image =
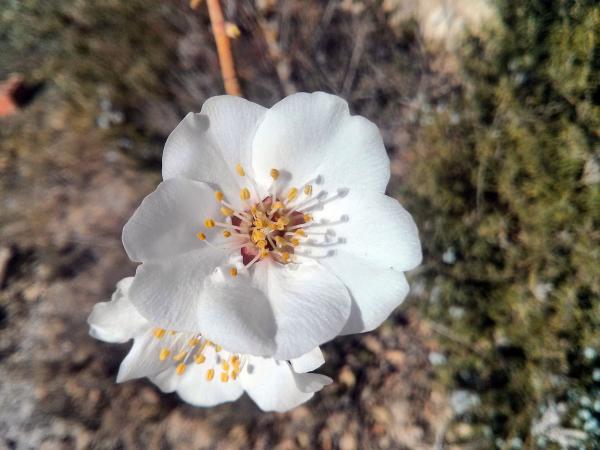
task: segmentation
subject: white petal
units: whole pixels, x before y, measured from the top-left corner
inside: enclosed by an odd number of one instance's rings
[[[138,378],[147,377],[151,377],[158,374],[169,367],[170,361],[160,361],[159,357],[161,346],[161,340],[155,339],[151,329],[143,334],[135,338],[131,349],[121,364],[119,370],[117,377],[117,382],[119,383]]]
[[[209,240],[219,233],[215,229],[207,230],[203,224],[204,220],[209,217],[216,218],[220,215],[218,202],[214,199],[214,190],[207,184],[184,179],[170,179],[159,184],[156,190],[145,198],[123,229],[123,244],[130,258],[134,261],[157,261],[189,252],[195,250],[201,250],[207,248],[206,243],[200,241],[197,237],[198,232],[203,231]]]
[[[236,164],[241,163],[246,169],[251,171],[251,159],[252,143],[256,130],[264,115],[266,108],[238,97],[230,96],[217,96],[209,99],[204,103],[200,114],[189,113],[168,138],[164,148],[162,174],[164,179],[179,177],[202,181],[216,185],[227,195],[232,196],[228,200],[235,205],[240,203],[239,197],[232,194],[237,193],[241,181],[234,171]]]
[[[316,369],[325,363],[325,360],[322,352],[319,347],[315,347],[314,349],[297,358],[290,360],[293,370],[297,373],[304,373],[312,371]]]
[[[325,386],[331,384],[333,380],[325,375],[313,373],[294,373],[294,377],[297,388],[301,391],[307,393],[312,393],[316,392],[320,390]]]
[[[152,381],[161,391],[165,393],[169,393],[173,392],[178,388],[181,381],[181,376],[178,375],[173,367],[169,367],[168,369],[164,370],[156,375],[150,377],[150,381]]]
[[[130,292],[131,301],[142,315],[151,322],[158,324],[164,328],[180,331],[198,332],[198,302],[204,289],[205,280],[226,257],[220,250],[208,248],[203,250],[188,253],[160,262],[147,262],[138,267]]]
[[[348,291],[338,278],[318,264],[309,262],[296,266],[276,264],[266,261],[254,265],[251,278],[242,274],[235,278],[227,277],[207,288],[201,300],[200,313],[200,330],[211,339],[231,351],[267,356],[285,360],[298,357],[336,336],[345,324],[350,313],[351,301]],[[258,345],[261,339],[264,345]]]
[[[331,223],[314,229],[323,232],[330,229],[335,234],[338,244],[330,248],[335,253],[350,254],[362,261],[382,268],[403,271],[409,270],[421,263],[422,256],[417,227],[409,213],[394,199],[383,194],[365,191],[349,190],[341,196],[325,204],[322,209],[313,211],[314,218],[317,223]]]
[[[277,359],[286,360],[298,357],[314,348],[338,335],[350,314],[351,300],[348,291],[338,278],[322,266],[315,263],[305,262],[295,267],[288,265],[269,264],[266,285],[277,325],[276,345],[277,349],[273,356]]]
[[[282,181],[297,187],[320,175],[325,186],[364,189],[384,192],[390,177],[390,163],[379,131],[375,125],[361,116],[351,116],[346,102],[339,97],[321,92],[311,94],[298,93],[285,98],[268,110],[256,134],[253,145],[253,166],[258,179],[264,184],[270,183],[268,178],[271,167],[280,170]]]
[[[379,326],[406,297],[409,291],[409,286],[403,273],[392,269],[375,266],[340,249],[334,256],[322,259],[321,263],[331,269],[344,283],[350,291],[352,298],[352,308],[350,316],[341,334],[353,334],[372,330]]]
[[[313,383],[310,387],[315,389],[307,393],[299,388],[294,374],[289,364],[285,361],[277,361],[270,358],[250,357],[240,376],[241,383],[248,394],[263,411],[272,411],[283,412],[291,409],[309,400],[317,389]],[[304,389],[310,383],[304,381],[308,378],[314,377],[318,380],[321,376],[314,374],[302,374],[301,384]]]
[[[134,277],[128,277],[119,282],[110,302],[104,302],[96,304],[88,318],[88,323],[90,327],[90,335],[97,339],[108,342],[115,343],[121,343],[125,342],[144,331],[148,328],[149,324],[137,311],[130,301],[128,295],[129,289]]]
[[[267,297],[264,292],[252,284],[252,280],[247,276],[238,275],[235,279],[220,272],[209,278],[199,302],[198,313],[198,329],[207,337],[230,351],[242,353],[251,353],[257,355],[272,355],[276,347],[275,341],[276,325],[274,315]],[[263,264],[258,262],[254,267]]]
[[[235,380],[231,379],[225,383],[220,381],[220,373],[216,359],[214,349],[208,347],[204,353],[206,357],[205,363],[201,364],[190,363],[182,376],[177,389],[178,395],[185,401],[193,405],[207,407],[230,401],[234,401],[242,395],[243,389],[239,379]],[[215,368],[215,373],[214,378],[210,382],[206,378],[206,371],[211,367]]]

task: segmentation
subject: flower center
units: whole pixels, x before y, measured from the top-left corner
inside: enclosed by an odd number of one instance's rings
[[[270,174],[272,182],[267,194],[261,196],[254,182],[239,163],[236,167],[236,173],[248,181],[248,186],[240,189],[239,195],[244,207],[240,211],[227,201],[222,191],[215,191],[215,200],[221,204],[220,211],[224,218],[221,222],[209,217],[204,220],[204,227],[209,228],[221,227],[224,240],[218,243],[209,243],[205,234],[201,232],[197,233],[197,238],[213,247],[240,252],[244,266],[247,269],[260,260],[269,259],[281,264],[297,262],[299,257],[308,257],[307,253],[298,252],[300,246],[307,243],[310,227],[315,225],[311,214],[307,212],[321,203],[321,195],[313,197],[313,180],[300,188],[292,187],[284,193],[279,192],[277,184],[280,174],[277,169],[271,169]],[[228,271],[233,278],[238,275],[238,267],[232,266]],[[325,233],[312,232],[313,235],[331,236],[332,231]]]
[[[246,359],[243,355],[230,353],[199,334],[172,331],[161,328],[154,328],[153,333],[154,338],[163,342],[158,355],[159,360],[167,364],[171,363],[174,367],[177,375],[183,375],[190,364],[203,365],[206,369],[203,374],[207,381],[212,381],[218,372],[218,379],[222,382],[235,381],[243,368]]]

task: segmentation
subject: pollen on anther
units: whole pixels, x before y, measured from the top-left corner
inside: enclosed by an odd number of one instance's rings
[[[221,366],[222,366],[223,371],[227,372],[228,370],[229,372],[229,363],[227,361],[223,361]]]
[[[209,228],[213,228],[215,225],[215,221],[213,219],[207,218],[204,222],[205,227]]]
[[[206,373],[206,379],[207,381],[211,381],[214,377],[214,369],[209,369]]]
[[[220,202],[224,199],[224,194],[220,191],[216,191],[215,194],[215,199]]]
[[[271,168],[270,174],[274,181],[278,179],[280,174],[278,170],[274,168],[272,170]]]
[[[245,172],[241,164],[237,164],[235,168],[236,172],[239,176],[245,176]]]
[[[230,270],[230,274],[232,277],[236,277],[238,275],[238,271],[236,267],[231,267]]]
[[[234,210],[230,208],[226,207],[221,207],[220,210],[223,215],[229,217],[234,215]]]
[[[178,366],[177,364],[176,371],[177,375],[183,375],[186,369],[186,364],[182,363],[181,362]]]
[[[240,192],[240,199],[242,200],[246,200],[250,199],[250,192],[248,188],[242,188]]]
[[[306,236],[306,234],[304,230],[302,229],[297,229],[296,231],[295,229],[295,234],[301,236]]]
[[[224,372],[223,371],[220,375],[220,381],[224,383],[227,382],[228,382],[229,378],[228,374]]]
[[[200,232],[198,233],[197,234],[197,238],[202,241],[206,240],[206,235],[204,233]]]
[[[299,239],[296,238],[292,238],[290,241],[291,245],[295,247],[296,247],[300,245],[300,243]]]
[[[309,214],[304,214],[303,216],[304,222],[307,222],[312,221],[312,216]]]
[[[175,361],[182,361],[186,358],[187,354],[187,352],[186,351],[182,351],[173,357],[174,362]]]
[[[201,364],[205,362],[206,358],[205,356],[201,354],[197,354],[194,358],[196,364]]]
[[[294,200],[297,197],[298,193],[298,189],[294,187],[290,189],[287,194],[287,200],[290,201]]]
[[[227,238],[231,236],[231,232],[226,230],[224,232],[223,230],[223,235],[226,239]]]
[[[171,353],[169,349],[167,348],[162,348],[159,355],[159,360],[162,361],[166,360],[170,354]]]
[[[153,332],[154,336],[159,339],[163,337],[165,335],[166,331],[165,329],[159,328],[155,328]]]
[[[312,185],[309,184],[304,187],[304,191],[305,195],[309,196],[312,195]]]

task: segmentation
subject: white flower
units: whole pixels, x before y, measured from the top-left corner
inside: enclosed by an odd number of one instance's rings
[[[151,324],[139,314],[128,298],[133,278],[125,278],[119,282],[110,302],[98,303],[94,308],[88,320],[91,336],[107,342],[122,343],[134,338],[134,344],[120,366],[117,381],[122,382],[135,378],[148,377],[164,392],[176,392],[185,401],[197,406],[211,406],[239,398],[244,391],[265,411],[286,411],[310,399],[314,393],[331,382],[330,378],[320,374],[306,373],[324,364],[323,355],[318,347],[306,354],[289,362],[248,355],[230,353],[197,333],[169,331]]]
[[[291,95],[268,109],[237,97],[221,96],[207,100],[199,114],[189,113],[167,139],[163,156],[163,182],[143,202],[123,229],[123,243],[130,259],[140,262],[131,290],[131,301],[143,317],[166,328],[192,332],[200,330],[204,336],[230,350],[287,360],[301,355],[338,335],[375,329],[405,297],[409,288],[403,273],[421,263],[421,248],[416,227],[408,212],[399,203],[384,194],[390,175],[389,161],[378,128],[363,117],[350,115],[346,102],[336,96],[320,93]]]

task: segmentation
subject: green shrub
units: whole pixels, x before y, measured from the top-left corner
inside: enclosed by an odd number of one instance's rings
[[[571,408],[562,421],[564,427],[586,429],[589,438],[582,448],[593,448],[600,439],[600,427],[591,432],[593,419],[600,420],[600,411],[591,411],[590,426],[575,418],[581,397],[600,401],[600,384],[591,378],[600,365],[600,357],[589,355],[600,352],[600,213],[598,133],[600,129],[600,8],[596,1],[500,1],[503,28],[485,42],[472,38],[461,54],[465,80],[464,88],[453,96],[447,107],[439,107],[425,121],[418,138],[417,157],[403,195],[417,214],[426,254],[424,276],[434,294],[424,306],[424,314],[438,326],[442,348],[448,353],[448,362],[439,372],[449,389],[464,388],[478,392],[482,405],[462,418],[490,442],[490,446],[507,447],[521,443],[529,447],[544,447],[546,437],[531,435],[532,424],[552,402],[564,402]]]

